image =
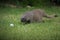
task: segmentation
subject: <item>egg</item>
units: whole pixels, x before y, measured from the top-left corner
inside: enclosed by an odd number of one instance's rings
[[[11,24],[9,25],[13,27],[14,25],[15,24]]]

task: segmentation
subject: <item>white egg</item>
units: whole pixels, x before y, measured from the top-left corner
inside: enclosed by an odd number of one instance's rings
[[[13,27],[14,25],[15,24],[11,24],[9,25]]]

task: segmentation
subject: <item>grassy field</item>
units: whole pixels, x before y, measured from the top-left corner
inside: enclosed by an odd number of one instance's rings
[[[28,8],[30,9],[26,8],[10,8],[6,7],[8,8],[4,7],[6,8],[0,8],[0,40],[60,40],[60,7],[43,7],[45,8],[42,7],[41,9],[44,9],[47,14],[53,14],[54,13],[58,15],[58,17],[49,19],[47,18],[43,19],[45,20],[44,24],[43,22],[39,23],[33,23],[24,25],[20,22],[20,18],[22,14],[26,11],[34,9],[35,8]],[[13,27],[9,25],[13,23],[15,25]]]

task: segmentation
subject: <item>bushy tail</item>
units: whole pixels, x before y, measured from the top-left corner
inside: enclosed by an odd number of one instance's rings
[[[50,18],[59,17],[55,14],[51,14],[53,15],[45,15],[45,17]]]

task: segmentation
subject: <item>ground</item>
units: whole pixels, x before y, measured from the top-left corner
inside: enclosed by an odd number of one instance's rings
[[[0,8],[0,40],[60,40],[60,7],[43,7],[40,9],[44,9],[47,14],[53,14],[54,13],[58,15],[58,17],[49,19],[47,18],[43,19],[45,20],[44,24],[43,22],[39,23],[33,23],[24,25],[20,22],[20,18],[21,16],[25,11],[35,9],[33,8],[12,8],[6,7],[8,8],[4,7],[6,8]],[[14,26],[10,26],[10,24],[14,24]]]

